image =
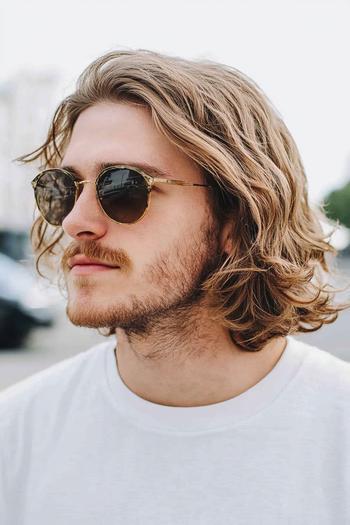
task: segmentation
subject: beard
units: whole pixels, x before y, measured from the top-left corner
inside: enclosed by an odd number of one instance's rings
[[[207,304],[207,294],[202,288],[203,283],[219,268],[223,261],[223,256],[219,249],[219,225],[213,221],[202,225],[196,238],[178,239],[168,252],[160,253],[152,264],[145,267],[140,280],[144,289],[147,288],[147,295],[130,294],[124,299],[109,300],[101,305],[94,301],[77,304],[69,300],[66,309],[67,316],[74,325],[95,328],[108,328],[110,336],[118,327],[124,330],[127,336],[145,337],[165,326],[168,333],[182,331],[187,327],[190,331],[197,310]],[[62,258],[62,268],[66,268],[68,258],[78,253],[82,253],[88,257],[96,257],[110,263],[120,264],[123,270],[132,268],[131,260],[123,250],[113,252],[99,246],[95,241],[82,241],[84,242],[69,247]],[[91,297],[91,282],[82,275],[75,285]]]

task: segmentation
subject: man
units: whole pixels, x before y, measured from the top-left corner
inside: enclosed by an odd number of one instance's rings
[[[40,213],[31,231],[38,263],[58,257],[68,295],[67,316],[76,325],[107,329],[107,341],[15,385],[3,393],[0,401],[2,523],[39,524],[309,524],[344,524],[350,522],[350,365],[318,348],[300,342],[291,335],[333,321],[346,305],[334,305],[323,280],[328,270],[325,254],[335,251],[324,238],[317,213],[309,207],[304,170],[296,146],[281,119],[258,87],[240,72],[223,65],[182,60],[144,51],[108,53],[91,64],[79,78],[76,91],[59,105],[44,145],[20,160],[27,162],[40,158],[43,162],[32,183]]]

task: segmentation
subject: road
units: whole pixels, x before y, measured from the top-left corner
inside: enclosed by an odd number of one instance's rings
[[[28,339],[24,348],[12,350],[0,350],[0,390],[12,384],[54,364],[64,359],[86,350],[97,343],[108,339],[98,334],[96,330],[73,326],[65,316],[65,305],[63,301],[58,310],[56,324],[51,328],[43,328],[35,330]],[[319,331],[313,333],[297,335],[296,337],[310,344],[315,345],[345,360],[350,361],[350,308],[340,314],[336,322],[330,325],[323,326]],[[350,278],[350,259],[339,262],[339,269],[345,272],[345,276]],[[350,301],[350,290],[340,296],[337,301],[344,300]],[[340,281],[337,286],[344,286],[344,281]]]

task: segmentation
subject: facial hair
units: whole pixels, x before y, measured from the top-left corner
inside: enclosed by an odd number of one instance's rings
[[[153,263],[148,265],[141,276],[141,281],[149,290],[147,297],[141,297],[136,294],[129,295],[124,302],[119,299],[113,304],[110,300],[105,308],[89,307],[85,306],[76,308],[68,303],[66,310],[67,315],[71,322],[76,325],[94,328],[108,328],[111,334],[118,328],[122,328],[128,336],[145,337],[151,334],[157,327],[167,325],[170,331],[184,330],[186,326],[190,329],[196,309],[207,300],[201,286],[205,281],[222,263],[222,256],[219,250],[219,229],[217,223],[207,221],[199,230],[197,236],[184,239],[178,239],[167,252],[163,252],[158,255]],[[120,265],[122,271],[126,272],[132,270],[132,262],[124,250],[113,251],[102,247],[94,241],[85,241],[80,243],[75,243],[69,246],[63,256],[61,265],[64,272],[67,272],[67,260],[74,255],[81,254],[98,259],[107,263]],[[82,279],[79,286],[88,288],[88,281]]]

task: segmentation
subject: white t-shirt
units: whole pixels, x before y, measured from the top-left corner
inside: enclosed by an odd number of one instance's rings
[[[146,401],[128,389],[119,376],[114,354],[115,339],[104,342],[14,385],[0,394],[0,524],[5,525],[198,525],[251,525],[341,525],[350,524],[350,364],[288,335],[285,351],[271,372],[247,391],[227,401],[201,407],[169,407]]]

